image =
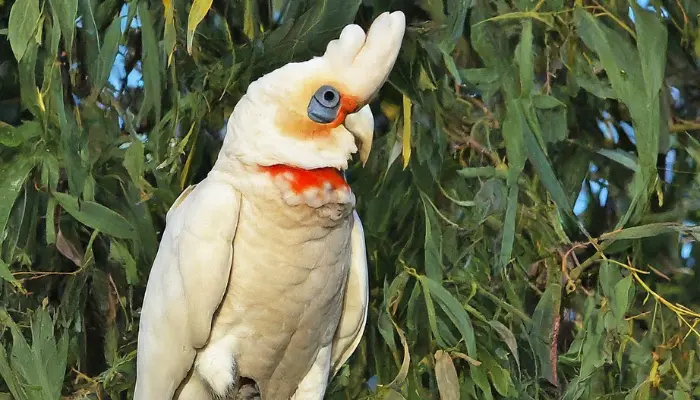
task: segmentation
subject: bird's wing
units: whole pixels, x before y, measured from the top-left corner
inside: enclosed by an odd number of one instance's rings
[[[341,318],[332,344],[331,363],[331,375],[328,380],[333,378],[340,368],[348,359],[360,343],[365,328],[368,310],[369,295],[368,284],[368,273],[365,240],[362,224],[357,213],[353,211],[354,224],[351,236],[351,264],[344,298]]]
[[[149,277],[141,314],[137,358],[137,380],[134,400],[149,400],[170,399],[191,368],[197,350],[206,344],[210,333],[213,315],[223,298],[229,278],[233,255],[232,245],[238,222],[241,198],[239,192],[226,182],[211,175],[197,185],[187,189],[180,195],[167,214],[165,231]]]

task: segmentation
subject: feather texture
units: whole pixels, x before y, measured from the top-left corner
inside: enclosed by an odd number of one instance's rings
[[[367,159],[373,136],[373,117],[366,103],[383,84],[397,57],[406,22],[401,12],[380,15],[367,35],[356,25],[345,27],[338,40],[330,43],[324,56],[286,65],[254,82],[231,114],[223,146],[212,172],[199,184],[183,192],[168,213],[164,234],[149,279],[141,315],[137,362],[137,383],[135,400],[189,400],[232,399],[240,395],[251,396],[252,379],[262,400],[322,400],[329,380],[357,348],[365,328],[368,303],[368,276],[364,232],[355,208],[355,197],[340,170],[345,170],[353,153],[359,152],[363,164]],[[306,106],[317,89],[330,84],[339,93],[343,106],[332,124],[315,123],[306,113]]]
[[[165,231],[155,260],[151,270],[142,308],[139,331],[135,400],[171,399],[176,389],[191,368],[197,349],[207,343],[213,316],[223,297],[232,259],[232,242],[237,228],[240,199],[240,195],[231,185],[217,178],[217,172],[195,187],[184,191],[167,214]]]

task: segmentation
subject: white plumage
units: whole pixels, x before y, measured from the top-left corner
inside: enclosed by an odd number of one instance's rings
[[[285,66],[255,81],[232,113],[222,149],[213,169],[204,181],[185,190],[168,212],[165,231],[150,274],[141,314],[138,348],[135,400],[232,399],[243,376],[257,382],[262,400],[299,400],[322,399],[328,382],[358,346],[367,319],[368,293],[366,250],[361,222],[354,208],[356,199],[340,174],[354,152],[366,162],[373,135],[373,119],[366,102],[382,87],[397,57],[406,24],[402,12],[384,13],[375,20],[367,35],[355,24],[345,28],[338,39],[330,42],[324,56]],[[323,85],[330,85],[340,95],[336,119],[327,123],[314,122],[307,114],[310,100]]]

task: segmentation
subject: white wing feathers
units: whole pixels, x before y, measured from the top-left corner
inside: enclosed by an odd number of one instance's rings
[[[362,224],[356,211],[353,212],[354,224],[351,239],[351,262],[341,317],[332,345],[331,362],[331,373],[329,380],[333,378],[343,364],[347,361],[359,344],[365,328],[368,310],[369,293],[368,286],[368,273],[365,240]]]
[[[219,180],[213,172],[207,179],[183,192],[168,212],[165,231],[151,271],[143,305],[139,332],[137,368],[137,381],[134,400],[169,400],[192,366],[197,349],[205,345],[209,337],[213,315],[221,302],[228,282],[232,258],[232,244],[237,227],[240,205],[240,195],[231,185]]]

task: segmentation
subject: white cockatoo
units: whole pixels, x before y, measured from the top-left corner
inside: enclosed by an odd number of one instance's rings
[[[368,101],[384,84],[397,58],[405,30],[405,18],[402,12],[381,13],[366,34],[357,24],[344,27],[339,38],[330,42],[323,56],[283,66],[252,83],[230,116],[223,145],[214,167],[203,181],[186,189],[167,212],[165,231],[149,277],[141,314],[138,342],[135,400],[200,400],[233,398],[243,378],[256,382],[262,400],[322,399],[329,381],[358,346],[366,324],[368,304],[368,273],[363,229],[355,209],[355,198],[342,174],[354,152],[365,164],[372,144],[374,124]]]

